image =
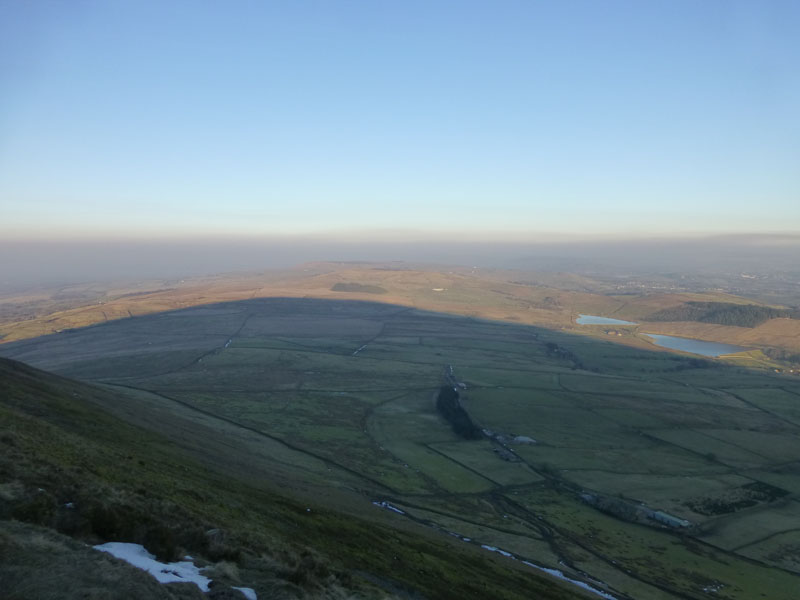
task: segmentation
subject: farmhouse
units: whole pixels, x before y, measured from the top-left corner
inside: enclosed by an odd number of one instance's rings
[[[513,442],[517,444],[535,444],[536,440],[528,436],[518,435],[513,438]]]

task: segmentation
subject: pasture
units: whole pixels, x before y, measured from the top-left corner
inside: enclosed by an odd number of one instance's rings
[[[793,379],[751,371],[715,360],[700,364],[675,353],[622,346],[591,336],[431,312],[391,305],[343,300],[255,299],[137,317],[0,346],[0,354],[64,375],[104,385],[118,394],[117,415],[142,424],[148,415],[191,414],[199,425],[225,432],[232,442],[248,449],[253,476],[303,490],[311,484],[349,493],[356,510],[382,510],[370,502],[388,502],[406,513],[390,516],[399,523],[409,518],[441,532],[471,539],[463,543],[492,545],[518,557],[586,581],[587,574],[602,583],[593,583],[618,598],[793,598],[800,582],[800,559],[788,550],[796,546],[800,526],[800,385]],[[479,440],[461,440],[435,409],[436,392],[451,368],[460,388],[461,403],[476,423],[491,433]],[[662,510],[691,522],[688,528],[673,529],[642,516],[625,518],[622,513]],[[580,494],[613,499],[617,512],[589,502]],[[176,443],[201,453],[201,442],[182,440],[175,431]],[[150,418],[148,427],[169,433],[165,419]],[[462,289],[458,301],[470,302]]]

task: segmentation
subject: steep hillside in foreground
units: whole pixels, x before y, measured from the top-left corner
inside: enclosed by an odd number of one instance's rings
[[[210,470],[181,448],[175,440],[129,425],[100,408],[116,401],[107,391],[42,372],[15,361],[0,359],[0,580],[6,599],[71,598],[230,598],[243,597],[230,586],[252,587],[263,598],[574,598],[555,583],[505,565],[443,535],[391,527],[378,521],[367,521],[297,499],[277,495],[262,487]],[[205,596],[192,584],[157,585],[147,574],[77,542],[96,544],[108,541],[138,542],[165,561],[191,554],[199,566],[207,565],[217,585]]]

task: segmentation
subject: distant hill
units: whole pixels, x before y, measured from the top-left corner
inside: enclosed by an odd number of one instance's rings
[[[754,304],[752,300],[721,292],[664,291],[664,286],[616,286],[568,273],[545,273],[402,264],[360,263],[311,263],[294,269],[253,273],[233,273],[175,281],[150,281],[79,285],[0,296],[0,345],[44,335],[73,332],[80,328],[118,320],[216,303],[255,298],[306,298],[371,301],[562,330],[574,328],[577,314],[606,315],[640,323],[646,332],[680,336],[758,348],[772,348],[782,353],[800,353],[800,321],[795,312]],[[634,345],[639,343],[634,335],[616,338],[615,343]],[[775,320],[774,315],[792,317],[791,322]]]
[[[800,312],[796,309],[780,309],[752,304],[737,304],[721,302],[704,302],[690,301],[676,307],[667,308],[647,316],[645,320],[652,321],[672,322],[679,321],[690,321],[732,326],[753,328],[771,319],[778,318],[800,318]]]

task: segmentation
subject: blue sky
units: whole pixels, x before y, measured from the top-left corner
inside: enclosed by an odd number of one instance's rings
[[[546,236],[662,236],[703,233],[800,231],[800,3],[762,1],[566,2],[205,2],[77,2],[2,2],[0,15],[0,238],[38,238],[343,235],[402,238],[411,234],[531,240]]]

